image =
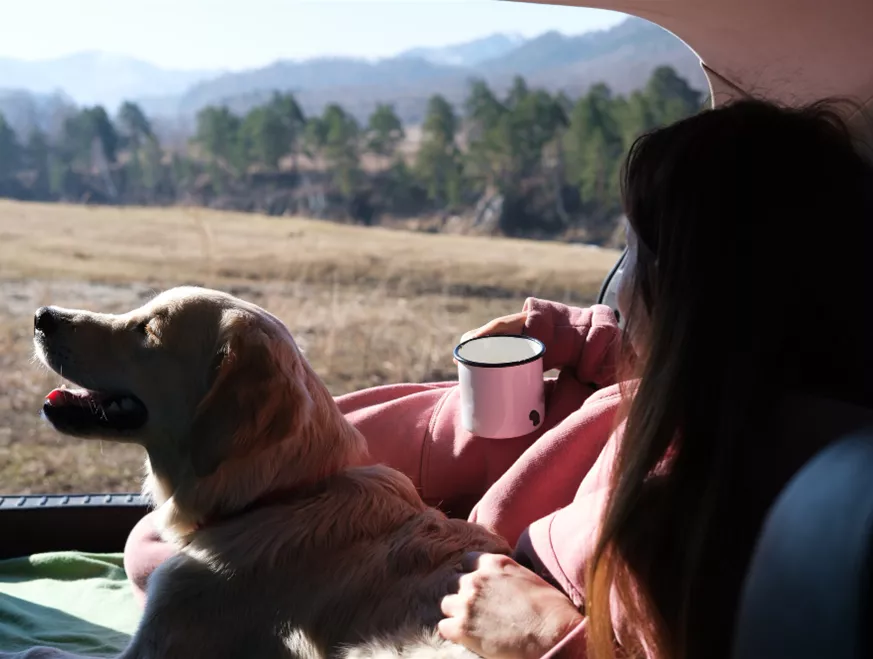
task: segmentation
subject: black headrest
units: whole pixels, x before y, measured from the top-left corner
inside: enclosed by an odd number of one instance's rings
[[[826,447],[804,466],[786,486],[771,509],[762,531],[749,569],[740,603],[732,659],[845,659],[871,656],[873,635],[871,603],[871,550],[873,546],[873,427],[868,421]]]

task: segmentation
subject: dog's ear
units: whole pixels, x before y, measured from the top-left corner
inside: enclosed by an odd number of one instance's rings
[[[292,346],[284,344],[282,338],[274,337],[253,318],[232,317],[225,323],[214,359],[211,386],[196,410],[189,436],[189,457],[196,477],[205,477],[213,473],[223,462],[261,451],[284,439],[296,435],[308,421],[313,404],[305,385],[300,360]]]

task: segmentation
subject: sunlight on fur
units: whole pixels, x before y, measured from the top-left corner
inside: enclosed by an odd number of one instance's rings
[[[178,552],[150,575],[145,616],[123,657],[209,656],[310,657],[447,657],[475,656],[436,635],[440,599],[457,577],[461,556],[468,551],[509,553],[508,544],[479,525],[448,518],[423,503],[409,477],[387,467],[370,463],[364,437],[345,420],[324,384],[309,365],[284,324],[262,308],[218,291],[179,287],[163,293],[132,312],[114,315],[51,307],[39,310],[34,340],[38,358],[70,382],[70,386],[50,392],[43,411],[58,431],[85,439],[111,440],[144,446],[148,456],[144,489],[156,506],[155,521],[164,540],[174,543]]]

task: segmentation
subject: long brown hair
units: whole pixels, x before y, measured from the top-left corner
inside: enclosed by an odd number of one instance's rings
[[[769,449],[759,430],[782,394],[811,393],[873,405],[873,318],[868,301],[873,281],[873,226],[870,167],[842,121],[839,106],[828,102],[794,110],[751,99],[701,113],[640,138],[631,149],[622,172],[625,211],[637,243],[629,281],[631,305],[626,312],[626,343],[643,335],[635,388],[611,478],[611,493],[602,517],[599,541],[587,574],[590,655],[597,658],[615,656],[615,634],[621,635],[624,654],[648,653],[661,659],[727,656],[738,594],[758,528],[769,500],[746,492],[742,467]],[[610,600],[618,599],[626,624],[614,631]]]

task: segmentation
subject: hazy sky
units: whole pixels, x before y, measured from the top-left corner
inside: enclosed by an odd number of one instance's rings
[[[97,50],[133,56],[165,67],[181,69],[210,68],[236,69],[261,65],[283,58],[293,59],[322,55],[387,56],[415,46],[444,45],[468,40],[496,32],[516,32],[530,37],[555,28],[569,35],[611,26],[623,18],[622,14],[589,9],[515,3],[498,0],[38,0],[8,0],[3,3],[3,19],[0,28],[0,57],[34,60],[47,59],[84,50]]]

